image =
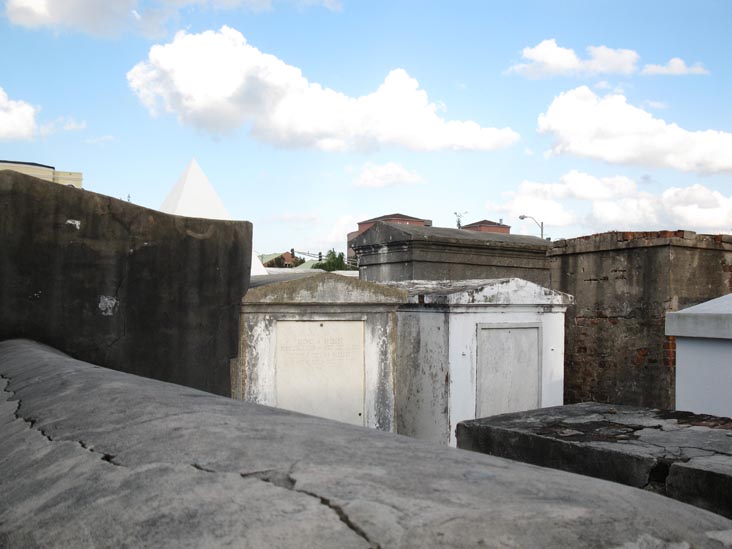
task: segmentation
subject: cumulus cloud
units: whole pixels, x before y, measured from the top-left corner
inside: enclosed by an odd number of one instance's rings
[[[685,229],[712,233],[729,232],[732,225],[732,197],[698,184],[685,187],[670,187],[657,194],[641,190],[633,180],[620,176],[600,178],[574,170],[564,175],[555,183],[522,182],[516,191],[505,193],[503,202],[487,202],[487,209],[504,215],[508,218],[516,218],[520,215],[531,215],[544,222],[546,227],[580,226],[585,232],[598,232],[612,230],[636,230]]]
[[[687,66],[683,59],[675,57],[668,61],[666,65],[649,64],[645,65],[641,73],[644,75],[670,75],[674,76],[687,75],[708,75],[709,71],[703,67],[699,62],[691,66]]]
[[[402,69],[392,70],[375,92],[359,97],[352,97],[307,80],[299,69],[250,45],[238,31],[225,26],[219,30],[193,34],[180,31],[170,43],[152,46],[147,60],[139,63],[128,72],[127,77],[130,87],[152,114],[174,113],[182,124],[190,125],[217,135],[225,134],[243,126],[249,126],[253,137],[281,146],[310,147],[331,151],[377,148],[382,145],[394,145],[416,150],[492,150],[510,145],[520,138],[511,128],[481,127],[477,122],[446,120],[439,115],[440,109],[419,86],[418,82]]]
[[[590,46],[586,49],[588,57],[582,60],[573,49],[559,46],[555,39],[547,39],[532,47],[527,47],[522,50],[522,58],[527,62],[515,64],[507,70],[529,78],[540,78],[561,75],[606,74],[619,74],[626,75],[636,72],[638,61],[640,57],[635,51],[628,49],[616,49],[605,46]]]
[[[395,162],[388,162],[381,165],[366,163],[363,167],[359,175],[353,180],[353,186],[360,187],[380,188],[408,184],[414,184],[423,183],[423,179],[417,172],[409,170]]]
[[[24,101],[10,99],[2,87],[0,87],[0,140],[15,140],[30,139],[36,134],[37,130],[36,116],[38,109],[32,105]]]
[[[117,34],[122,31],[136,29],[148,34],[159,34],[167,21],[175,17],[182,8],[188,6],[210,7],[216,9],[247,9],[253,11],[271,10],[274,0],[155,0],[144,2],[137,0],[6,0],[5,11],[8,18],[14,24],[30,28],[46,27],[57,29],[69,29],[97,35]],[[321,6],[334,11],[341,10],[340,0],[289,0],[299,6]]]
[[[628,178],[621,176],[598,178],[576,170],[572,170],[561,177],[558,183],[535,183],[524,181],[519,188],[519,193],[530,195],[545,199],[563,199],[570,198],[582,200],[594,200],[613,199],[625,196],[631,195],[635,192],[636,186],[634,182]]]
[[[522,50],[523,62],[512,65],[507,72],[519,74],[525,77],[535,79],[556,76],[568,76],[609,74],[630,75],[638,72],[639,54],[633,50],[611,48],[603,45],[586,47],[587,56],[583,59],[572,49],[559,46],[555,39],[547,39],[532,47],[527,47]],[[643,75],[702,75],[710,73],[699,63],[688,67],[682,58],[675,57],[668,61],[666,65],[646,64],[639,73]],[[597,89],[610,87],[605,80],[596,85]]]
[[[623,94],[609,94],[601,98],[584,85],[556,96],[546,112],[538,116],[538,131],[553,136],[554,144],[549,154],[556,155],[567,153],[614,163],[622,163],[671,168],[687,172],[713,173],[732,170],[732,133],[715,130],[690,131],[655,117],[651,113],[629,104]]]

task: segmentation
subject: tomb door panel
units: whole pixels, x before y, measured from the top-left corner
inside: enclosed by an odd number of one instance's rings
[[[477,329],[476,398],[476,417],[486,417],[494,415],[538,408],[541,402],[541,361],[540,357],[541,339],[540,325],[535,323],[523,324],[480,324]]]
[[[278,407],[357,425],[364,425],[365,420],[364,405],[365,368],[364,361],[364,321],[278,321],[276,331],[276,395]]]

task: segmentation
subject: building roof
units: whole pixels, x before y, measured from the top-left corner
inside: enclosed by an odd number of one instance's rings
[[[261,260],[263,264],[283,255],[282,251],[279,253],[275,253],[261,254],[257,257]]]
[[[568,294],[547,288],[526,280],[515,277],[511,278],[454,280],[416,280],[385,282],[380,283],[405,290],[409,294],[410,303],[456,305],[489,305],[493,306],[526,304],[537,305],[552,305],[569,306],[574,302],[574,298]]]
[[[482,220],[463,225],[462,227],[464,228],[476,226],[494,226],[505,227],[510,228],[510,226],[502,223],[484,219]]]
[[[293,268],[296,270],[312,270],[317,263],[320,263],[316,260],[312,259],[308,260],[307,260],[303,263]]]
[[[546,248],[551,246],[550,242],[534,236],[517,235],[487,232],[480,232],[463,229],[408,225],[383,222],[376,222],[373,226],[354,239],[352,247],[365,246],[388,242],[409,241],[450,241],[467,244],[472,242],[477,245],[484,245],[489,242],[506,245],[539,246]]]
[[[398,213],[392,214],[384,215],[370,219],[358,222],[359,224],[364,223],[380,221],[387,219],[398,219],[420,221],[431,221],[426,219],[414,217]]]
[[[47,168],[52,170],[56,170],[54,166],[46,165],[38,163],[33,162],[29,162],[9,160],[0,160],[0,164],[15,164]]]

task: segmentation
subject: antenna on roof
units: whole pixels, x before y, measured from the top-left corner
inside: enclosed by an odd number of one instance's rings
[[[467,211],[463,211],[465,212],[454,212],[454,214],[456,218],[456,224],[458,229],[462,229],[462,225],[461,221],[463,216],[469,212]]]

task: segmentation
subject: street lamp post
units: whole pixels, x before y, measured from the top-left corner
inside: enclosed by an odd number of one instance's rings
[[[540,229],[541,237],[543,240],[544,236],[544,226],[543,221],[541,222],[537,221],[536,219],[531,216],[524,215],[520,215],[519,218],[520,220],[529,219],[533,220],[539,227]]]

